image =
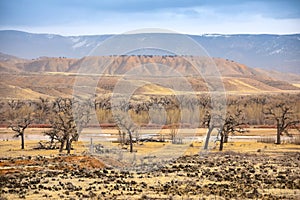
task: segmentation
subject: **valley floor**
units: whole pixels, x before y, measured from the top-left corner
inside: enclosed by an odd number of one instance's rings
[[[203,143],[197,141],[188,146],[179,156],[160,166],[153,162],[148,164],[146,171],[131,170],[127,171],[120,167],[121,162],[116,158],[110,157],[102,153],[89,154],[90,141],[85,140],[74,143],[74,150],[72,150],[71,155],[59,154],[57,150],[38,150],[33,148],[38,146],[39,139],[43,137],[41,130],[31,130],[26,142],[26,150],[20,150],[20,141],[10,138],[11,133],[2,129],[0,144],[0,199],[127,199],[300,199],[300,145],[290,144],[277,145],[270,143],[261,143],[254,140],[235,140],[225,144],[223,153],[212,147],[209,151],[202,151]],[[153,152],[156,148],[169,145],[169,142],[160,143],[156,142],[144,142],[140,144],[135,144],[136,156]],[[268,130],[262,130],[262,135],[269,136]],[[42,137],[40,138],[30,138],[30,134]],[[93,145],[98,145],[97,141],[93,141]],[[117,147],[117,143],[111,144]]]

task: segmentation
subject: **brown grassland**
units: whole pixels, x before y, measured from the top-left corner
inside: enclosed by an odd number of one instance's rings
[[[2,127],[1,132],[0,150],[1,160],[0,164],[1,194],[1,199],[131,199],[300,199],[300,145],[286,143],[281,145],[266,143],[261,143],[250,138],[256,136],[269,136],[275,133],[276,129],[251,129],[247,134],[249,138],[241,140],[233,139],[226,143],[222,153],[213,148],[207,152],[203,150],[203,142],[195,142],[182,152],[182,156],[157,169],[144,172],[118,170],[116,166],[120,164],[117,160],[109,159],[103,154],[89,154],[89,129],[80,136],[81,140],[75,142],[70,155],[59,154],[57,150],[39,150],[35,148],[40,140],[46,140],[42,133],[43,129],[28,129],[25,150],[20,150],[20,141],[12,138],[12,131]],[[153,142],[144,142],[140,144],[133,144],[137,154],[148,154],[163,145],[172,145],[168,142],[161,143]],[[116,130],[107,129],[103,132],[114,134]],[[203,135],[206,131],[199,128],[199,135]],[[95,144],[102,142],[94,140]],[[115,142],[109,145],[117,145]],[[165,134],[169,131],[163,130]]]

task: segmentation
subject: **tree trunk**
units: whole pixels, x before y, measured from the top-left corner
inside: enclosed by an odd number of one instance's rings
[[[119,142],[122,146],[123,143],[122,138],[122,134],[119,130],[118,132],[119,136]]]
[[[279,125],[277,128],[277,135],[276,144],[281,144],[281,131]]]
[[[132,135],[131,131],[127,132],[129,133],[129,137],[130,147],[130,152],[132,153],[133,152],[133,148]]]
[[[70,154],[71,148],[71,141],[69,140],[67,140],[67,144],[66,145],[67,149],[67,153]]]
[[[59,152],[61,152],[59,153],[63,152],[63,149],[65,145],[65,140],[61,141],[61,144]]]
[[[22,130],[21,135],[21,149],[24,149],[25,148],[24,135],[24,130]]]
[[[209,141],[212,130],[213,132],[213,127],[209,127],[207,135],[205,141],[204,150],[207,150],[208,148]]]
[[[122,134],[123,138],[122,136],[122,144],[125,144],[126,142],[125,135],[126,135],[124,131]]]
[[[223,150],[224,138],[224,134],[223,133],[219,134],[221,135],[220,142],[219,151],[222,151]]]
[[[70,149],[71,147],[70,142],[71,144],[69,132],[66,138],[66,144],[65,149],[66,149],[68,154],[70,154]]]
[[[224,136],[224,143],[228,143],[228,140],[229,136],[230,135],[226,134]]]

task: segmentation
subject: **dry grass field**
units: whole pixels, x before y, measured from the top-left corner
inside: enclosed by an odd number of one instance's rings
[[[88,130],[80,136],[81,140],[74,143],[71,155],[59,154],[57,150],[37,150],[38,142],[45,139],[42,133],[43,129],[28,129],[25,150],[20,150],[20,139],[12,139],[12,133],[7,129],[1,129],[0,152],[0,199],[300,199],[300,145],[290,144],[277,145],[269,143],[260,143],[250,139],[231,139],[229,143],[225,144],[223,152],[218,152],[217,148],[213,148],[208,151],[203,151],[203,143],[198,141],[186,146],[179,157],[165,164],[158,167],[153,162],[149,167],[146,172],[121,170],[118,166],[125,164],[113,157],[109,157],[105,154],[89,153],[89,137],[93,130]],[[159,148],[169,146],[171,142],[143,142],[134,146],[136,156],[154,154]],[[271,129],[251,129],[247,136],[269,136],[275,132]],[[106,134],[115,134],[116,130],[108,129],[102,131]],[[205,129],[199,129],[198,137],[205,133]],[[94,145],[104,143],[93,138]],[[118,143],[109,143],[117,149]]]

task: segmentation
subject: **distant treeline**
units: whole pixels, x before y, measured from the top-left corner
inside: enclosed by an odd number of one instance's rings
[[[212,109],[211,100],[210,95],[199,95],[191,97],[191,96],[184,95],[182,96],[149,96],[146,98],[133,98],[128,102],[124,102],[120,103],[120,109],[122,109],[129,114],[133,122],[142,126],[155,127],[157,126],[165,128],[173,124],[180,123],[184,127],[200,127],[203,125],[202,121],[206,113]],[[242,111],[245,119],[246,124],[253,126],[263,125],[265,127],[274,127],[274,120],[267,119],[263,111],[267,107],[282,102],[292,107],[294,117],[298,119],[300,118],[300,94],[290,94],[284,93],[280,94],[240,95],[226,96],[226,112],[233,112],[238,109]],[[12,107],[12,101],[22,102],[18,106],[24,105],[20,112],[33,112],[33,120],[30,127],[49,128],[49,123],[51,115],[48,115],[43,109],[48,106],[43,104],[50,104],[51,100],[49,99],[40,99],[38,100],[1,100],[0,105],[0,114],[1,126],[4,127],[16,116],[12,116],[9,110],[9,103]],[[115,120],[112,111],[112,104],[109,97],[101,97],[101,96],[94,99],[89,99],[89,109],[91,109],[97,114],[97,121],[91,121],[89,126],[98,126],[99,123],[104,128],[114,128]],[[200,112],[189,112],[196,109]],[[199,114],[199,116],[194,115]]]

